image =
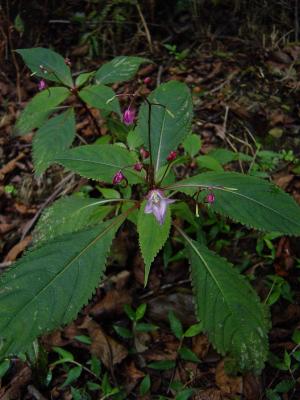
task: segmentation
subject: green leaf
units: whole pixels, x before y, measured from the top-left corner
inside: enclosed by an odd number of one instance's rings
[[[55,111],[56,107],[66,99],[70,93],[68,89],[63,87],[54,87],[43,91],[35,95],[27,105],[19,117],[15,126],[15,134],[19,135],[23,135],[29,133],[32,129],[40,127],[50,114]]]
[[[151,380],[149,374],[147,374],[143,379],[140,384],[140,394],[141,396],[145,396],[149,391],[151,387]]]
[[[0,379],[4,376],[9,369],[10,367],[10,363],[11,363],[9,359],[4,359],[0,364]]]
[[[66,149],[71,145],[74,139],[76,131],[75,130],[75,117],[73,108],[47,121],[36,133],[33,140],[33,158],[36,174],[40,175],[51,165],[57,154]]]
[[[25,33],[24,32],[24,22],[21,17],[18,13],[14,21],[14,26],[17,31],[21,34]]]
[[[145,303],[143,303],[139,305],[135,312],[135,320],[137,321],[141,320],[144,316],[147,308],[147,304]]]
[[[78,75],[75,81],[75,85],[78,87],[84,84],[88,81],[94,76],[95,72],[93,70],[92,72],[88,72]]]
[[[31,70],[34,75],[41,77],[45,79],[64,84],[72,88],[73,84],[70,68],[67,66],[63,57],[57,53],[49,49],[37,47],[36,48],[26,49],[19,49],[15,51],[20,54],[26,64]],[[41,70],[40,66],[44,67],[48,72],[43,72],[43,67]]]
[[[158,329],[158,326],[157,326],[153,324],[140,322],[136,324],[135,328],[137,332],[152,332]]]
[[[184,337],[193,337],[203,332],[203,326],[201,322],[199,323],[191,325],[186,331],[185,330]]]
[[[147,63],[151,62],[147,59],[139,57],[133,57],[119,56],[108,62],[103,65],[96,71],[95,78],[97,83],[105,84],[109,84],[119,82],[130,80],[136,73],[139,67],[143,63]]]
[[[215,201],[211,207],[211,209],[234,220],[251,227],[267,231],[274,231],[292,235],[300,235],[300,208],[292,198],[275,185],[264,180],[254,177],[230,172],[219,173],[207,172],[181,181],[168,187],[191,195],[195,193],[200,189],[210,188],[214,188]]]
[[[72,353],[60,347],[56,346],[55,346],[51,349],[53,350],[58,354],[60,355],[60,360],[64,360],[66,362],[74,361],[74,357]]]
[[[104,110],[116,112],[119,116],[121,113],[119,102],[116,96],[114,91],[110,88],[104,85],[90,85],[85,87],[80,91],[79,90],[79,95],[84,102],[93,107]]]
[[[122,220],[121,216],[113,220],[102,223],[95,227],[75,233],[62,236],[57,240],[50,241],[34,250],[30,251],[7,272],[1,276],[0,285],[0,330],[3,341],[0,351],[1,356],[17,353],[27,348],[35,338],[45,332],[56,328],[71,321],[75,317],[82,306],[88,302],[104,271],[106,259],[114,236]]]
[[[145,265],[145,272],[144,285],[147,285],[151,265],[154,259],[158,253],[164,245],[169,235],[171,223],[171,216],[170,209],[168,206],[165,222],[161,225],[158,223],[153,214],[145,214],[144,210],[146,205],[146,201],[144,201],[141,207],[138,215],[138,219],[137,228],[139,236],[139,244]]]
[[[176,366],[176,362],[172,360],[163,360],[161,361],[156,361],[151,363],[147,365],[148,367],[157,370],[167,370],[172,369]]]
[[[225,260],[191,239],[182,232],[183,236],[187,240],[191,270],[191,277],[196,303],[196,313],[203,326],[203,330],[207,332],[211,342],[222,355],[227,353],[235,359],[240,369],[259,371],[263,368],[268,353],[267,328],[267,322],[264,308],[260,303],[257,295],[248,282]]]
[[[107,200],[100,200],[81,197],[74,195],[58,199],[51,207],[50,207],[45,210],[40,218],[33,235],[34,243],[40,243],[44,241],[48,241],[61,235],[75,232],[98,223],[110,212],[112,206],[105,206],[101,204],[107,204]]]
[[[187,400],[194,394],[195,390],[193,389],[186,389],[182,391],[176,395],[175,400]]]
[[[89,337],[85,335],[80,335],[76,336],[73,338],[80,342],[87,345],[90,345],[92,342],[90,338],[91,337]]]
[[[117,334],[126,339],[129,339],[133,337],[133,335],[131,331],[124,327],[116,325],[113,325],[113,327]]]
[[[64,383],[59,387],[62,389],[64,388],[79,378],[82,372],[82,367],[83,366],[79,365],[73,368],[68,371],[67,377]]]
[[[129,318],[130,320],[135,321],[136,319],[136,314],[134,310],[133,309],[130,304],[125,304],[124,307],[123,307],[126,314]]]
[[[282,380],[282,381],[278,383],[274,389],[276,392],[281,393],[286,393],[291,390],[295,386],[296,382],[291,379],[285,379],[287,380]]]
[[[189,134],[185,139],[182,144],[186,153],[193,157],[198,154],[199,151],[202,143],[200,138],[199,135],[195,134]]]
[[[181,339],[183,335],[183,328],[181,322],[175,315],[173,311],[171,311],[168,313],[168,317],[170,324],[171,330],[172,332],[178,340],[182,340]]]
[[[151,146],[155,173],[156,177],[160,168],[167,163],[167,157],[171,151],[176,149],[190,129],[192,114],[192,101],[189,88],[183,83],[176,81],[172,81],[163,84],[153,91],[148,98],[148,102],[161,105],[151,105]],[[144,103],[140,108],[137,129],[142,138],[147,149],[149,150],[148,131],[149,109],[148,103]]]
[[[193,351],[186,347],[181,347],[179,351],[179,353],[180,357],[184,360],[193,362],[197,363],[201,361],[199,359]]]
[[[131,150],[135,149],[143,144],[143,141],[137,130],[136,129],[128,132],[127,139],[127,143],[130,150]]]
[[[201,169],[213,170],[211,171],[222,172],[223,170],[223,168],[221,164],[214,158],[208,155],[202,155],[198,157],[197,158],[196,160],[198,165]]]
[[[123,173],[131,184],[143,182],[143,175],[133,170],[133,164],[137,162],[135,155],[129,152],[128,150],[117,145],[104,144],[100,145],[85,145],[68,150],[56,157],[56,161],[60,164],[82,176],[96,180],[100,180],[108,183],[112,183],[115,173],[121,169],[122,169]]]

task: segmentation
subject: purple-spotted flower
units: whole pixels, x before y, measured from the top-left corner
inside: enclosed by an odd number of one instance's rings
[[[129,106],[124,112],[123,115],[123,122],[126,124],[124,125],[129,125],[133,124],[135,117],[135,110],[132,109],[131,110]]]
[[[47,84],[45,80],[43,80],[43,79],[39,81],[38,84],[38,90],[41,91],[47,88]]]
[[[118,184],[124,179],[126,179],[124,175],[121,170],[120,170],[116,172],[113,178],[113,184]]]
[[[167,209],[168,205],[176,201],[165,197],[164,196],[162,191],[157,189],[156,189],[149,191],[147,198],[148,199],[144,211],[147,215],[152,213],[161,226],[164,222],[166,217]]]

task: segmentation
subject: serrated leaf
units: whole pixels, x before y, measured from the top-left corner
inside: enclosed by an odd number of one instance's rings
[[[120,115],[121,113],[119,102],[113,90],[107,86],[98,84],[99,85],[91,85],[84,87],[80,92],[79,90],[79,95],[83,101],[84,101],[89,105],[96,108],[105,110],[109,111],[113,111]]]
[[[267,322],[264,308],[260,303],[257,295],[248,282],[224,259],[213,253],[204,246],[197,243],[184,234],[188,245],[189,259],[191,267],[191,277],[195,298],[197,316],[203,325],[203,330],[208,332],[209,338],[214,347],[223,355],[227,353],[235,359],[241,370],[253,370],[257,372],[262,369],[266,360],[268,351],[267,330]]]
[[[181,143],[187,133],[189,132],[192,118],[192,101],[189,88],[183,83],[176,81],[172,81],[161,85],[150,94],[148,100],[153,103],[161,105],[151,105],[151,147],[155,173],[156,177],[160,168],[167,163],[167,157],[171,151],[176,150],[177,146]],[[149,111],[149,107],[148,103],[144,103],[140,108],[138,119],[137,129],[142,138],[146,148],[149,150],[148,129]]]
[[[73,84],[70,68],[67,66],[63,57],[57,53],[49,49],[38,47],[34,48],[28,49],[17,49],[16,52],[20,54],[26,64],[31,70],[34,75],[41,77],[45,79],[64,84],[72,88]],[[48,72],[44,72],[40,66],[44,67]]]
[[[146,201],[144,201],[141,206],[138,216],[137,228],[139,236],[139,244],[145,265],[145,274],[144,283],[146,287],[146,283],[147,285],[151,265],[155,257],[164,245],[169,235],[171,223],[171,217],[170,208],[168,207],[166,215],[165,221],[161,226],[157,221],[153,215],[154,214],[145,214],[144,210],[146,205]]]
[[[71,145],[74,139],[76,133],[75,128],[75,117],[73,109],[70,109],[65,112],[48,120],[36,133],[33,140],[33,158],[36,174],[41,175],[51,164],[55,158],[56,155],[60,153]]]
[[[136,161],[135,155],[124,148],[117,145],[103,144],[98,145],[85,145],[68,150],[57,157],[56,156],[56,161],[67,168],[77,173],[82,176],[93,179],[104,181],[108,183],[112,183],[115,173],[121,169],[122,169],[123,173],[131,184],[135,183],[144,182],[141,173],[134,172],[133,165]]]
[[[75,81],[75,85],[78,87],[84,84],[90,80],[91,80],[95,73],[94,71],[90,72],[86,72],[79,75],[77,77]]]
[[[149,63],[149,60],[141,57],[135,57],[119,56],[108,62],[103,65],[96,71],[95,78],[97,83],[105,84],[109,84],[119,82],[130,80],[136,73],[139,67],[143,63]]]
[[[43,333],[53,329],[74,319],[81,307],[89,300],[103,273],[107,256],[114,236],[122,220],[118,217],[112,221],[104,222],[93,228],[59,237],[26,254],[14,267],[0,277],[0,329],[2,341],[0,352],[1,356],[17,353],[26,349],[34,339]]]
[[[254,177],[230,172],[219,173],[207,172],[181,181],[168,187],[191,195],[195,193],[200,189],[215,187],[213,191],[215,195],[215,202],[211,205],[211,209],[223,215],[248,226],[266,231],[275,231],[285,234],[296,235],[300,235],[300,208],[292,198],[278,187],[267,181]]]
[[[50,114],[55,111],[56,107],[66,99],[70,93],[68,89],[63,87],[53,87],[36,94],[26,106],[19,117],[15,126],[15,134],[19,135],[23,135],[29,133],[33,129],[40,127]]]
[[[45,210],[39,220],[33,234],[33,239],[34,243],[40,243],[44,241],[48,241],[61,235],[72,233],[93,225],[101,221],[111,210],[111,206],[104,205],[108,204],[107,200],[101,200],[79,197],[75,195],[62,198],[53,203],[53,205]]]

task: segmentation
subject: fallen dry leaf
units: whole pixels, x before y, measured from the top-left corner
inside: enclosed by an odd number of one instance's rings
[[[6,174],[14,170],[18,161],[26,156],[25,155],[24,153],[23,153],[19,153],[17,157],[12,160],[11,160],[5,165],[0,169],[0,179],[3,179]]]
[[[199,359],[204,359],[208,352],[210,345],[208,339],[206,335],[201,334],[192,338],[192,351],[197,355]]]
[[[199,392],[196,392],[193,398],[195,400],[223,400],[222,392],[220,390],[212,388],[213,389],[199,390]]]
[[[31,378],[32,372],[28,365],[23,364],[10,382],[7,386],[0,389],[0,399],[2,400],[6,400],[19,399],[21,390],[24,386],[30,382]]]
[[[217,385],[221,390],[224,394],[237,395],[242,394],[243,390],[243,384],[242,377],[238,376],[229,376],[225,371],[224,366],[224,362],[222,359],[217,366],[215,374],[216,383]]]
[[[84,321],[80,326],[80,328],[87,329],[90,337],[92,341],[91,348],[91,353],[99,357],[105,366],[110,369],[116,364],[120,363],[128,354],[128,352],[125,347],[104,332],[100,325],[88,317]]]
[[[29,235],[26,237],[10,249],[10,250],[7,254],[4,259],[5,263],[7,261],[15,261],[19,254],[25,250],[30,243],[32,239],[32,237],[33,236]]]
[[[132,298],[128,291],[122,290],[116,290],[114,289],[107,292],[103,299],[102,299],[93,306],[90,312],[91,315],[95,316],[99,316],[105,314],[113,314],[118,315],[123,313],[123,308],[125,304],[132,304]]]

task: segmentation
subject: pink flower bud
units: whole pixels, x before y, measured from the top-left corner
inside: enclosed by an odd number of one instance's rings
[[[210,192],[206,197],[206,202],[210,204],[213,204],[215,201],[215,196],[213,192]]]
[[[171,161],[175,160],[177,156],[177,152],[175,151],[171,151],[167,157],[167,161]]]
[[[125,125],[129,125],[133,124],[135,117],[135,110],[131,110],[130,107],[128,107],[123,114],[123,123],[124,121]]]
[[[147,85],[151,83],[151,81],[152,81],[150,77],[145,77],[143,81],[145,85],[146,84]]]
[[[47,88],[47,82],[46,84],[45,79],[44,81],[43,79],[39,81],[38,84],[38,90],[41,91]]]
[[[133,167],[135,171],[140,172],[142,170],[143,166],[143,164],[141,163],[137,163],[133,165],[135,166]]]
[[[147,159],[148,158],[150,154],[149,151],[148,151],[143,148],[141,148],[140,151],[141,156],[143,159]]]
[[[120,170],[116,172],[113,178],[113,184],[119,184],[124,178],[125,180],[125,177],[121,170]]]

